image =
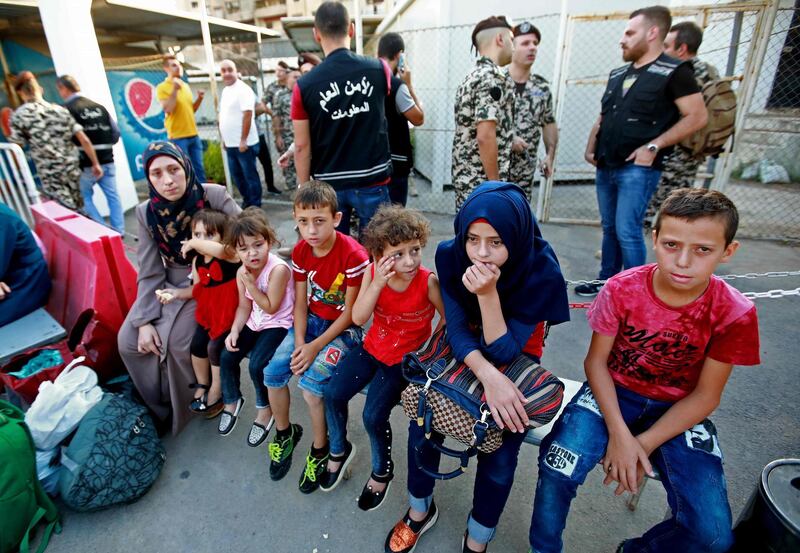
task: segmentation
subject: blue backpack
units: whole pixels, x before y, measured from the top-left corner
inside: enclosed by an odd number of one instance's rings
[[[165,461],[166,455],[152,420],[145,407],[120,394],[106,393],[101,401],[84,416],[70,444],[62,453],[62,469],[59,478],[59,490],[65,504],[76,511],[91,511],[103,509],[121,503],[131,503],[146,493],[158,477]]]

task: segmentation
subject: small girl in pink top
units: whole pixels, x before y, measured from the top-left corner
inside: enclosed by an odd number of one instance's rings
[[[269,405],[267,390],[263,383],[263,370],[293,323],[294,289],[288,264],[270,251],[271,247],[277,243],[275,232],[269,225],[265,216],[259,208],[248,208],[240,215],[231,228],[229,244],[238,254],[242,264],[237,274],[237,283],[239,294],[239,304],[231,330],[225,341],[226,348],[221,357],[221,379],[224,407],[218,428],[219,434],[228,435],[233,430],[244,402],[240,389],[240,361],[249,354],[249,372],[255,388],[257,415],[248,434],[247,442],[252,448],[260,445],[266,438],[273,424],[272,412]]]

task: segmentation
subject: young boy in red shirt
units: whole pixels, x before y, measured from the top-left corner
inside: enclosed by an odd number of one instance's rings
[[[682,189],[672,193],[662,206],[652,234],[657,263],[629,269],[609,279],[588,312],[589,324],[594,332],[584,365],[588,381],[574,397],[540,447],[538,480],[529,540],[534,553],[560,552],[569,506],[589,471],[600,461],[606,474],[605,484],[616,482],[616,495],[626,491],[636,493],[642,476],[657,467],[673,514],[638,538],[622,541],[617,552],[725,552],[732,546],[731,516],[722,465],[722,456],[716,430],[708,417],[718,405],[733,365],[757,365],[760,361],[757,317],[754,303],[712,273],[720,263],[729,262],[739,245],[734,239],[739,217],[734,204],[718,190]]]
[[[298,376],[298,384],[308,405],[312,422],[313,440],[299,484],[300,492],[311,493],[318,488],[329,457],[329,448],[323,398],[328,382],[345,356],[362,341],[362,328],[353,325],[351,313],[369,259],[366,251],[356,240],[335,230],[343,215],[338,210],[336,191],[324,182],[310,180],[297,191],[294,202],[293,215],[302,238],[293,249],[291,262],[295,284],[294,327],[285,338],[264,370],[264,378],[276,423],[276,434],[269,447],[271,480],[279,480],[285,476],[291,465],[292,453],[303,432],[301,425],[289,423],[290,398],[288,384],[292,375]]]

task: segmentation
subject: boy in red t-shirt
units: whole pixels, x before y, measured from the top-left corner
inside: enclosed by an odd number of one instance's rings
[[[362,328],[353,325],[351,311],[358,294],[363,274],[369,262],[366,250],[354,239],[335,230],[342,216],[338,209],[336,193],[327,183],[312,180],[300,188],[295,196],[293,215],[302,238],[292,250],[292,265],[295,289],[294,327],[285,338],[264,370],[264,378],[276,423],[276,434],[269,446],[271,480],[281,480],[289,470],[294,449],[303,432],[301,425],[289,423],[290,396],[287,384],[293,374],[299,377],[298,384],[309,407],[313,433],[313,441],[299,484],[300,492],[311,493],[317,489],[329,457],[329,450],[323,396],[328,382],[345,356],[362,341]]]
[[[593,336],[584,364],[587,380],[540,446],[539,475],[530,531],[531,550],[536,553],[560,552],[570,502],[589,471],[600,461],[606,474],[605,483],[617,482],[616,495],[628,491],[636,494],[641,477],[656,467],[666,490],[672,517],[651,528],[642,537],[623,541],[617,552],[727,551],[734,543],[720,447],[715,427],[707,418],[717,406],[733,366],[759,364],[759,339],[755,306],[739,292],[712,274],[715,268],[731,259],[739,245],[734,239],[739,217],[734,204],[720,192],[700,189],[680,189],[671,194],[661,208],[652,234],[657,263],[633,268],[610,278],[587,313]]]

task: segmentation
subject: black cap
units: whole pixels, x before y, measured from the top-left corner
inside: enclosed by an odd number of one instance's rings
[[[473,47],[477,50],[478,48],[476,41],[477,34],[484,30],[494,28],[506,28],[510,30],[512,29],[511,24],[507,21],[505,16],[491,16],[477,23],[472,32],[471,38]]]
[[[541,42],[541,34],[538,28],[534,25],[527,21],[525,21],[513,27],[512,31],[514,38],[523,35],[528,34],[532,34],[536,35],[537,39]]]
[[[278,62],[277,65],[282,68],[288,70],[290,69],[290,66],[284,61],[282,60]]]

